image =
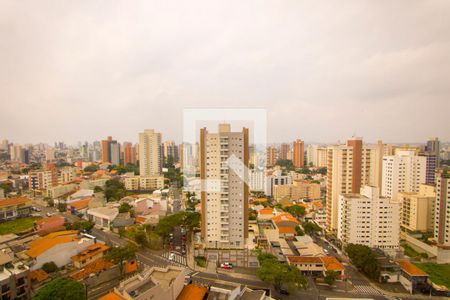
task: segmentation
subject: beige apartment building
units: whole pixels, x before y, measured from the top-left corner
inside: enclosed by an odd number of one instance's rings
[[[359,193],[360,189],[362,185],[368,185],[378,187],[380,186],[381,168],[380,168],[385,146],[380,142],[375,145],[363,145],[362,138],[352,138],[348,140],[346,145],[327,146],[327,191],[326,200],[327,230],[336,232],[338,223],[338,199],[341,194]]]
[[[139,133],[139,158],[140,176],[146,177],[151,176],[160,175],[162,170],[161,139],[161,133],[157,133],[152,129],[145,129],[143,133]]]
[[[435,237],[437,241],[439,246],[450,246],[450,231],[449,227],[450,221],[450,169],[440,169],[436,174],[436,193],[435,216],[435,224],[434,229]]]
[[[162,176],[136,176],[132,177],[129,177],[125,178],[124,183],[126,191],[127,190],[145,190],[143,191],[155,190],[164,188],[164,177]]]
[[[304,180],[294,180],[292,184],[282,185],[275,185],[273,188],[273,195],[276,201],[281,202],[279,203],[285,204],[292,203],[292,201],[297,201],[303,199],[309,199],[313,200],[320,199],[320,184],[311,182]]]
[[[435,187],[430,185],[421,184],[419,187],[419,192],[398,192],[398,200],[401,205],[401,227],[406,230],[411,231],[420,231],[424,232],[433,231],[434,227],[434,203],[436,198]]]
[[[200,174],[202,182],[201,201],[202,208],[201,233],[207,248],[244,248],[245,240],[248,236],[248,200],[249,188],[246,183],[248,176],[247,171],[249,151],[249,133],[247,128],[243,128],[242,132],[231,132],[230,124],[220,124],[218,133],[209,133],[205,127],[200,130]],[[238,159],[242,164],[238,167],[229,168],[228,161],[230,157]]]

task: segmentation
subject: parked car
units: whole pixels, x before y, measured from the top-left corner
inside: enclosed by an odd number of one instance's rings
[[[46,215],[48,217],[55,215],[54,214],[50,212],[47,212]]]
[[[174,253],[170,253],[169,258],[170,261],[173,261],[175,258],[175,254]]]
[[[231,269],[233,268],[233,264],[228,262],[225,262],[220,265],[222,267],[220,268],[227,269]]]

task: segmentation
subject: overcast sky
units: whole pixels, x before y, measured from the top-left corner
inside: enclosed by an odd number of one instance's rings
[[[352,135],[363,136],[366,141],[374,141],[380,138],[389,142],[421,142],[434,135],[445,141],[450,141],[450,1],[360,1],[260,1],[167,1],[34,1],[0,0],[0,139],[7,138],[12,142],[94,141],[111,135],[121,141],[137,141],[137,134],[145,128],[152,128],[163,133],[163,140],[172,139],[181,141],[183,108],[266,108],[268,113],[268,139],[273,142],[290,141],[297,138],[319,142],[336,142]]]

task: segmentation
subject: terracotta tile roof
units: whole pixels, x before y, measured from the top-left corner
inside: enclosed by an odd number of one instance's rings
[[[282,213],[272,218],[273,222],[277,224],[277,223],[284,222],[288,221],[293,222],[297,224],[299,224],[299,221],[295,218],[289,213]]]
[[[325,265],[326,269],[328,270],[339,271],[343,271],[345,268],[335,257],[331,256],[322,256],[324,257],[320,257],[320,258]]]
[[[419,268],[407,260],[397,260],[396,263],[401,267],[403,271],[407,273],[411,276],[428,276],[428,274],[423,271]]]
[[[109,248],[109,247],[105,245],[100,243],[96,243],[96,244],[90,246],[85,250],[79,253],[79,254],[72,257],[72,261],[81,261],[85,259],[99,254],[100,253],[107,251]]]
[[[97,299],[100,300],[124,300],[126,299],[113,292],[111,292]]]
[[[51,233],[41,238],[35,240],[29,243],[30,249],[24,253],[31,257],[35,258],[50,249],[57,245],[71,242],[77,240],[78,231],[60,231],[58,232]]]
[[[146,218],[141,216],[137,216],[135,219],[136,222],[142,224],[144,224],[147,220]]]
[[[24,197],[18,197],[20,198],[15,198],[1,199],[0,202],[0,207],[5,207],[18,205],[23,204],[30,204],[31,206],[31,199]]]
[[[312,204],[316,209],[322,209],[323,207],[323,205],[321,201],[313,201]]]
[[[279,226],[278,229],[279,233],[282,234],[295,234],[296,232],[295,228],[286,226]]]
[[[82,269],[78,272],[71,275],[72,278],[76,280],[80,280],[86,278],[92,273],[97,273],[110,268],[112,267],[113,263],[102,258],[100,258],[87,265]]]
[[[260,214],[270,215],[273,214],[273,209],[271,208],[264,208],[260,210],[257,212]]]
[[[124,265],[124,270],[125,274],[127,274],[132,273],[137,271],[138,267],[137,261],[136,260],[132,260],[130,261],[126,261]]]
[[[193,284],[188,284],[190,285],[186,285],[178,296],[176,300],[202,300],[207,292],[207,288],[202,286]]]
[[[306,256],[287,256],[288,261],[294,263],[323,263],[323,262],[320,257]]]
[[[77,210],[81,210],[87,208],[89,204],[92,199],[91,197],[89,198],[88,198],[71,203],[68,206]]]
[[[47,273],[43,270],[41,269],[37,269],[37,270],[30,272],[29,276],[31,281],[43,282],[44,281],[49,277]]]
[[[64,218],[63,216],[55,215],[50,217],[49,217],[38,220],[36,222],[37,225],[41,225],[46,223],[50,223],[55,221],[59,221]]]

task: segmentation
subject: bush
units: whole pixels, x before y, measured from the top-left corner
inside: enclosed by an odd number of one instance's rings
[[[56,265],[53,261],[45,263],[42,267],[42,271],[43,270],[47,273],[52,273],[57,271],[58,269],[57,265]]]
[[[206,258],[203,256],[197,256],[194,258],[197,265],[201,267],[206,267]]]

